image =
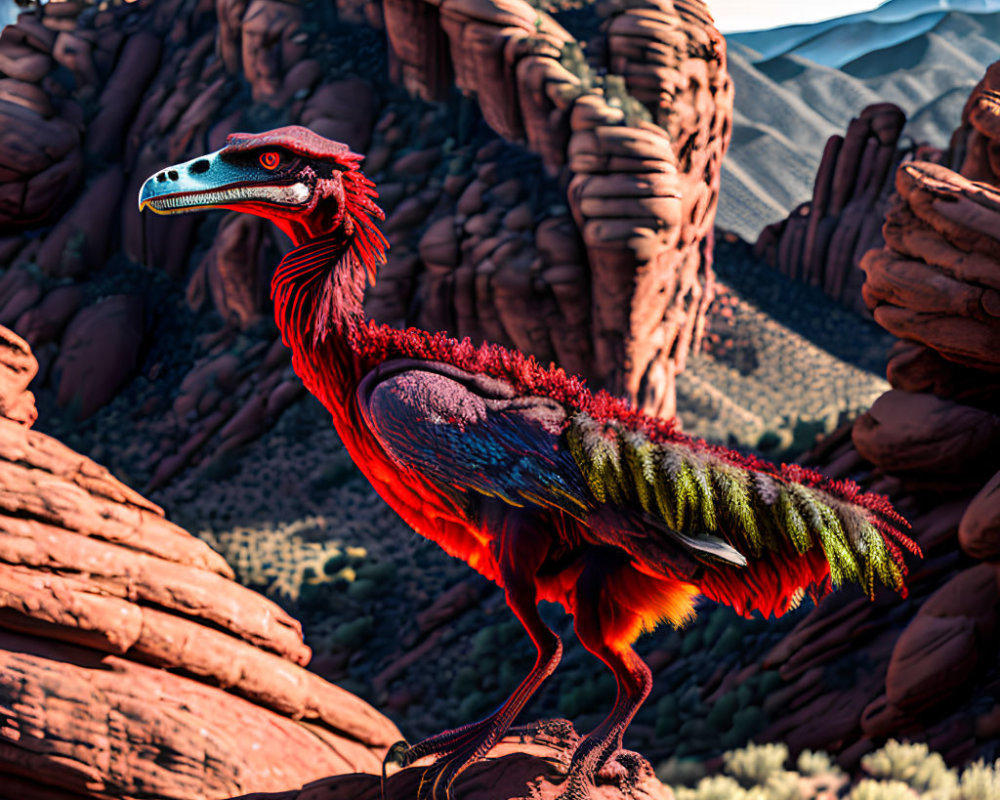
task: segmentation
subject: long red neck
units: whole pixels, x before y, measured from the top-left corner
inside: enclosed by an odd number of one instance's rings
[[[361,263],[352,238],[341,227],[324,236],[297,244],[284,258],[274,273],[271,284],[276,320],[284,342],[293,351],[293,366],[311,392],[329,407],[334,403],[342,407],[366,370],[354,344],[361,330],[365,329],[362,302],[367,266]]]

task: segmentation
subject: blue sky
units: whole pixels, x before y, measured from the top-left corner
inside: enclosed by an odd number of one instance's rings
[[[749,2],[745,0],[708,0],[708,5],[719,29],[724,33],[777,27],[785,25],[813,22],[873,9],[881,4],[881,0],[840,0],[822,3],[808,0],[769,0],[762,2]]]

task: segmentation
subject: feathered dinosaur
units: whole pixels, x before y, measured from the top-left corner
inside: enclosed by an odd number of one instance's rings
[[[628,768],[636,762],[621,750],[623,733],[651,688],[651,672],[631,647],[639,634],[667,621],[678,627],[692,617],[699,594],[742,612],[779,615],[795,605],[805,590],[854,581],[873,593],[877,582],[905,593],[902,549],[920,551],[900,530],[906,524],[885,498],[793,465],[777,466],[687,437],[670,421],[652,418],[604,392],[591,393],[580,380],[515,351],[414,329],[398,330],[364,319],[362,291],[384,261],[387,244],[376,223],[383,218],[373,185],[359,170],[361,155],[294,125],[261,134],[234,134],[220,151],[162,170],[142,185],[138,206],[163,214],[222,207],[268,218],[292,238],[295,247],[276,268],[271,286],[277,323],[304,385],[325,405],[347,450],[381,496],[417,531],[498,584],[538,650],[534,667],[499,710],[479,721],[409,746],[400,759],[407,764],[427,755],[439,756],[425,776],[420,793],[445,798],[457,773],[493,747],[559,661],[562,643],[537,614],[539,600],[558,602],[572,615],[580,642],[614,672],[618,696],[608,717],[580,743],[572,758],[563,797],[584,797],[597,772],[615,757]]]

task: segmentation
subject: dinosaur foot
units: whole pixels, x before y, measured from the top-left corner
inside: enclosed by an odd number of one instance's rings
[[[405,741],[398,742],[390,748],[383,763],[383,787],[389,764],[402,768],[409,767],[428,757],[436,757],[435,761],[424,768],[418,792],[418,800],[452,800],[451,787],[457,775],[469,765],[482,759],[504,734],[520,736],[522,742],[534,736],[537,729],[535,724],[507,730],[506,725],[490,717],[478,722],[455,729],[444,731],[411,746]]]
[[[637,793],[636,789],[639,784],[653,774],[648,761],[638,753],[622,749],[617,751],[593,774],[582,764],[573,765],[567,775],[562,792],[556,800],[592,800],[599,786],[615,785],[624,797],[635,798],[646,795]]]

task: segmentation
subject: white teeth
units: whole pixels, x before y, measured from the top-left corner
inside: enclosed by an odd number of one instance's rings
[[[156,210],[168,210],[201,206],[219,205],[235,201],[259,199],[283,204],[296,205],[305,202],[310,196],[309,188],[303,182],[285,186],[247,186],[180,196],[169,196],[150,199],[149,203]]]

